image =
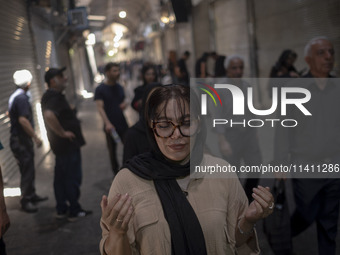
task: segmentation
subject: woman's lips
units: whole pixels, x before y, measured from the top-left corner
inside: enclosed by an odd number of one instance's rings
[[[168,145],[172,150],[179,151],[183,149],[186,145],[184,144],[174,144],[172,145]]]

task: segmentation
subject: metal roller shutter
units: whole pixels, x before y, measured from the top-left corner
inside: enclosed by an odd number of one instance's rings
[[[13,82],[12,76],[15,71],[19,69],[29,69],[34,78],[31,87],[32,103],[34,115],[35,126],[38,133],[38,124],[36,111],[35,107],[36,103],[40,102],[41,94],[41,87],[39,87],[40,82],[36,70],[37,64],[35,58],[34,51],[27,13],[26,1],[7,1],[1,0],[0,18],[1,22],[0,33],[0,91],[0,138],[5,148],[5,149],[0,152],[0,161],[5,182],[9,180],[14,174],[18,173],[17,165],[9,147],[9,138],[10,134],[9,129],[10,126],[9,119],[6,115],[8,100],[11,93],[15,90],[15,86]]]

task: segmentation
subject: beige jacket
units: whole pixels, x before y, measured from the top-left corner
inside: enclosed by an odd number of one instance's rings
[[[198,179],[191,179],[187,189],[188,195],[187,197],[197,216],[201,225],[205,239],[208,255],[231,254],[259,254],[259,248],[256,234],[248,240],[246,244],[236,250],[235,245],[235,233],[238,219],[242,217],[248,205],[248,201],[241,185],[237,178],[212,179],[204,178]],[[108,200],[110,202],[116,193],[124,194],[127,193],[133,198],[134,214],[129,224],[128,237],[133,254],[156,255],[160,254],[165,255],[171,255],[171,237],[169,227],[163,213],[162,206],[155,189],[153,181],[144,180],[131,172],[127,169],[122,169],[115,178],[110,189]],[[229,165],[226,161],[205,154],[201,165]],[[109,233],[109,228],[101,219],[102,236],[100,247],[101,254],[105,254],[103,247],[106,239]]]

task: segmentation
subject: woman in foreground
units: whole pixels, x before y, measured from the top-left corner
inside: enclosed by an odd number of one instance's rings
[[[248,207],[248,201],[243,189],[236,175],[231,178],[212,179],[201,177],[190,178],[190,166],[201,165],[229,165],[226,161],[203,153],[206,132],[204,126],[200,124],[199,114],[200,104],[196,97],[191,98],[191,112],[189,108],[190,102],[190,87],[177,85],[155,87],[150,93],[145,106],[145,118],[152,152],[139,155],[130,160],[114,179],[108,197],[104,196],[101,203],[102,211],[101,225],[102,231],[102,237],[100,245],[101,254],[124,254],[203,255],[234,254],[237,249],[238,254],[258,254],[259,250],[254,224],[271,213],[273,208],[273,198],[268,188],[260,187],[254,189],[253,196],[254,200]]]

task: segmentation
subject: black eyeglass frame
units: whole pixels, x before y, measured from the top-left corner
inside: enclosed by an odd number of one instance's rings
[[[154,133],[155,133],[157,137],[163,138],[167,138],[171,137],[174,133],[175,129],[178,128],[180,133],[183,137],[190,137],[196,134],[199,129],[198,127],[194,134],[190,135],[184,135],[182,132],[180,127],[181,127],[183,122],[179,123],[181,124],[176,125],[171,121],[156,121],[152,120],[152,129]],[[162,136],[158,134],[156,128],[156,124],[161,123],[162,123],[165,122],[170,123],[173,127],[172,131],[169,136]],[[194,120],[199,122],[198,123],[200,122],[200,118],[198,116],[197,119]]]

